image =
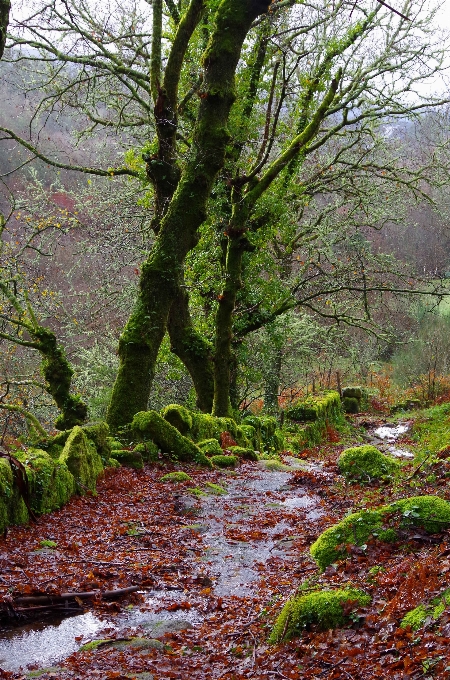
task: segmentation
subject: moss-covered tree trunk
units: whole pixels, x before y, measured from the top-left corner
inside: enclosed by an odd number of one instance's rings
[[[228,240],[225,267],[225,283],[221,294],[216,315],[215,332],[214,377],[214,396],[213,415],[224,417],[232,417],[232,408],[230,390],[232,374],[235,362],[232,346],[232,339],[233,317],[238,293],[242,286],[241,274],[242,270],[242,259],[245,251],[254,250],[249,242],[245,233],[248,213],[244,205],[241,209],[240,196],[234,191],[232,199],[235,204],[234,213],[229,227],[226,233]]]
[[[142,267],[138,296],[134,308],[121,336],[119,347],[119,368],[108,413],[108,422],[114,430],[131,421],[134,414],[146,409],[155,368],[157,354],[166,330],[170,310],[181,282],[185,257],[198,241],[198,230],[206,215],[206,205],[215,177],[224,164],[225,151],[229,138],[227,123],[230,110],[235,98],[235,72],[244,40],[255,18],[268,9],[268,0],[222,0],[217,10],[214,28],[203,59],[205,70],[201,101],[190,155],[179,183],[162,222],[158,237],[148,259]]]
[[[168,320],[168,329],[171,345],[171,351],[176,354],[186,367],[193,381],[197,397],[196,403],[198,408],[205,413],[211,413],[213,407],[214,387],[214,375],[212,349],[210,344],[195,328],[189,312],[189,295],[185,288],[180,286],[171,307]]]
[[[0,58],[2,57],[4,50],[6,39],[6,34],[9,21],[9,14],[11,6],[9,0],[0,0]]]

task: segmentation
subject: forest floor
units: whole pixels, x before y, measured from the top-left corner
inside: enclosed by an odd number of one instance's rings
[[[450,678],[450,608],[436,620],[429,620],[416,632],[398,627],[404,613],[450,587],[450,531],[430,536],[419,531],[398,544],[371,541],[363,548],[354,548],[349,558],[319,573],[308,549],[321,532],[351,512],[409,496],[432,494],[450,500],[446,460],[431,469],[407,462],[401,480],[392,484],[348,485],[338,473],[337,456],[350,443],[332,442],[304,452],[299,460],[288,453],[281,455],[282,464],[244,462],[234,473],[183,466],[193,481],[161,483],[161,475],[181,467],[168,464],[145,467],[143,471],[109,469],[98,485],[98,495],[73,499],[68,505],[28,526],[11,528],[0,544],[0,596],[4,603],[21,595],[117,589],[137,585],[140,590],[119,601],[78,601],[76,615],[23,628],[18,639],[16,628],[0,634],[0,678],[115,679],[161,680],[166,678],[193,679],[301,679]],[[270,645],[266,642],[274,621],[287,599],[302,585],[304,592],[317,587],[332,589],[349,585],[364,590],[373,598],[370,606],[360,610],[349,628],[320,632],[313,629],[287,644]],[[77,647],[94,639],[104,641],[83,651]],[[57,640],[59,627],[65,625],[62,642]],[[401,444],[414,445],[406,436]],[[35,658],[28,653],[37,644]]]

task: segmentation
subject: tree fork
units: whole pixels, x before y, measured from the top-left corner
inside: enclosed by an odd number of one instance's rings
[[[182,272],[186,254],[197,244],[199,228],[206,216],[206,205],[215,177],[224,164],[226,146],[230,140],[227,127],[228,118],[235,96],[235,74],[243,43],[254,19],[268,10],[268,0],[222,0],[216,14],[215,26],[203,58],[205,73],[198,117],[195,128],[191,154],[172,200],[162,221],[157,240],[148,259],[142,267],[139,291],[134,309],[123,331],[119,346],[119,368],[108,413],[108,421],[113,430],[131,421],[133,415],[147,407],[157,354],[166,330],[170,309],[182,279]],[[133,384],[129,384],[128,376],[133,376]]]

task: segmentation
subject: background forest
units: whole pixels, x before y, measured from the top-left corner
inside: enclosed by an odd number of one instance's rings
[[[231,77],[207,55],[221,39],[215,3],[169,3],[100,6],[83,4],[65,10],[54,1],[40,10],[19,8],[10,23],[10,39],[1,64],[1,295],[1,370],[3,438],[18,433],[35,418],[48,429],[59,415],[59,427],[107,417],[113,429],[126,423],[137,410],[175,402],[222,416],[248,409],[273,413],[304,394],[346,383],[364,383],[381,407],[394,404],[399,387],[426,401],[446,392],[449,361],[447,279],[450,275],[448,217],[448,106],[445,91],[445,36],[435,29],[433,15],[423,2],[408,2],[397,14],[377,3],[273,3],[268,15],[249,17],[244,36],[236,36],[235,90],[222,114],[228,128],[226,143],[208,137],[201,124],[211,103],[211,77],[224,84]],[[174,234],[190,234],[182,252],[156,260],[176,207],[182,212]],[[202,184],[195,169],[208,146],[223,154]],[[161,301],[169,290],[171,300],[162,311],[142,313],[152,295]],[[193,190],[175,206],[191,174]]]

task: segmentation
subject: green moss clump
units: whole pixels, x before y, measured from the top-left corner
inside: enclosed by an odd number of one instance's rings
[[[103,464],[110,458],[111,450],[109,434],[109,427],[107,423],[100,420],[99,422],[83,425],[82,429],[88,439],[94,444]]]
[[[109,458],[107,462],[105,467],[116,468],[120,468],[121,466],[120,462],[117,459],[113,458]]]
[[[419,629],[429,617],[437,621],[450,603],[450,589],[447,589],[438,596],[432,599],[428,605],[422,604],[407,613],[402,620],[400,626],[402,628],[411,627],[411,629],[415,631]]]
[[[245,421],[244,423],[237,427],[243,439],[245,439],[247,442],[246,446],[251,447],[254,449],[259,450],[260,440],[257,435],[257,432],[254,426]]]
[[[346,413],[355,414],[361,412],[361,405],[359,400],[353,397],[343,397],[342,402],[343,409]]]
[[[207,492],[210,493],[217,495],[223,495],[227,494],[227,493],[226,489],[222,486],[211,482],[206,482],[205,485]]]
[[[178,430],[158,414],[155,410],[138,412],[134,417],[132,422],[131,429],[135,436],[143,438],[147,436],[151,438],[164,451],[170,453],[178,460],[189,462],[194,461],[201,465],[211,467],[210,461],[200,449],[189,439],[180,434]]]
[[[338,465],[341,473],[348,479],[367,481],[374,479],[381,479],[398,471],[400,467],[399,463],[393,459],[386,456],[375,447],[370,445],[363,445],[365,446],[354,447],[344,450],[338,460]]]
[[[198,442],[197,445],[206,456],[218,455],[222,455],[222,450],[220,445],[217,439],[211,438]]]
[[[130,451],[125,449],[119,450],[114,449],[111,453],[111,458],[117,460],[121,466],[128,467],[134,469],[139,470],[143,469],[144,465],[143,458],[140,452],[135,450]]]
[[[28,512],[24,502],[17,488],[14,483],[14,479],[10,464],[6,459],[0,458],[0,533],[3,533],[8,525],[13,524],[25,524],[28,520]],[[18,458],[17,454],[13,454]]]
[[[234,455],[240,458],[245,460],[256,461],[258,460],[258,456],[254,450],[250,448],[246,448],[237,446],[231,446],[227,449]]]
[[[183,471],[177,471],[163,475],[160,479],[161,482],[179,482],[192,481],[191,477]]]
[[[159,458],[158,459],[159,447],[154,442],[150,441],[144,441],[144,442],[137,444],[133,449],[134,452],[139,453],[142,457],[144,461],[149,462],[157,462]]]
[[[123,443],[113,437],[108,437],[108,441],[109,445],[111,451],[118,450],[122,450],[123,448]]]
[[[342,393],[342,397],[345,398],[353,398],[358,400],[359,401],[362,399],[363,395],[363,389],[359,386],[355,386],[353,387],[347,387],[343,388]]]
[[[181,434],[186,436],[192,428],[192,415],[188,409],[181,405],[171,404],[162,409],[161,416],[168,422],[178,430]]]
[[[214,455],[210,459],[214,466],[224,468],[230,467],[234,467],[237,465],[238,459],[236,456],[230,455]]]
[[[68,438],[60,457],[59,462],[66,465],[74,477],[78,492],[83,495],[88,491],[95,493],[97,478],[103,473],[103,465],[100,457],[93,442],[89,440],[80,426],[75,426]]]
[[[364,510],[346,517],[337,524],[323,532],[310,548],[310,553],[322,570],[337,560],[344,558],[348,555],[348,547],[352,545],[363,546],[370,538],[374,537],[385,542],[392,542],[398,539],[397,533],[392,524],[398,525],[401,529],[406,530],[412,527],[420,527],[431,533],[435,533],[450,527],[450,503],[434,496],[418,496],[398,501],[390,505],[380,507],[376,510]]]
[[[290,471],[293,469],[281,462],[280,460],[272,458],[267,459],[261,459],[259,465],[270,472],[285,471]]]
[[[285,417],[289,420],[303,422],[307,422],[326,421],[333,422],[342,417],[342,409],[340,397],[338,392],[330,391],[318,396],[312,396],[299,402],[292,407],[285,410]]]
[[[46,452],[40,449],[31,448],[26,451],[18,451],[15,455],[26,467],[30,487],[31,505],[34,512],[38,514],[47,513],[61,507],[67,503],[76,490],[75,479],[65,463],[61,461],[56,461]]]
[[[307,595],[294,597],[286,603],[276,621],[269,639],[270,644],[286,641],[301,636],[302,632],[309,629],[312,625],[316,626],[321,630],[325,630],[343,626],[349,622],[351,611],[369,604],[372,599],[367,594],[359,590],[349,588],[339,590],[314,592]]]

